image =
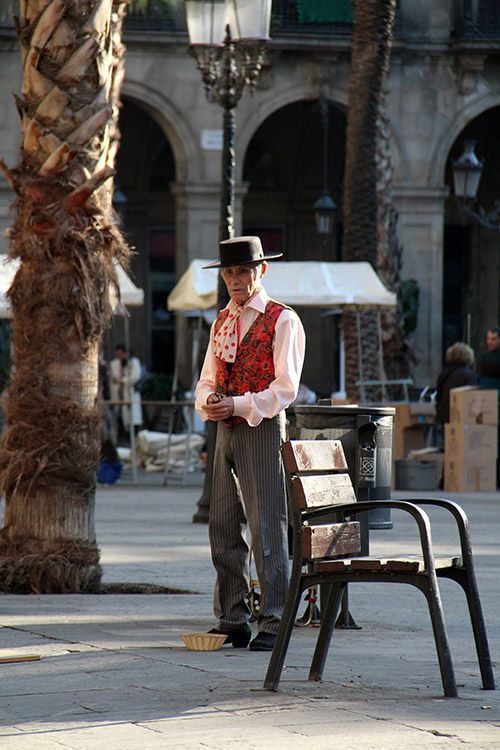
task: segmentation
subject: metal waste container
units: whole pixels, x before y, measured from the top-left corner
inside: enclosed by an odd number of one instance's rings
[[[341,441],[345,453],[349,474],[359,501],[390,500],[392,468],[392,445],[393,423],[395,411],[394,407],[384,407],[356,405],[333,405],[319,401],[317,405],[294,406],[290,422],[291,432],[290,437],[297,439],[337,439]],[[369,511],[369,529],[388,529],[393,527],[389,507]]]

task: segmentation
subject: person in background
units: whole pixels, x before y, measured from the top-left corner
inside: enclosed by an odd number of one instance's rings
[[[470,346],[463,342],[456,342],[446,350],[446,365],[438,377],[436,399],[436,413],[435,420],[437,428],[435,438],[436,445],[443,448],[444,440],[444,424],[450,421],[450,389],[468,385],[477,385],[478,377],[474,369],[474,353]]]
[[[498,418],[497,466],[497,488],[500,488],[500,458],[498,454],[500,453],[500,326],[493,326],[487,330],[486,337],[486,350],[482,354],[479,363],[479,383],[482,388],[489,389],[496,389],[499,393]]]
[[[119,428],[121,427],[122,436],[129,436],[130,418],[135,430],[143,423],[141,395],[136,387],[141,378],[142,370],[140,361],[137,357],[129,356],[124,344],[117,344],[115,351],[115,356],[110,363],[110,400],[115,401],[130,401],[130,405],[126,404],[118,405],[116,412],[118,416]]]
[[[227,634],[227,642],[234,647],[260,651],[273,650],[288,587],[289,565],[285,482],[280,449],[285,436],[285,409],[297,397],[305,350],[305,337],[302,325],[296,313],[286,306],[269,298],[262,284],[267,270],[267,259],[280,257],[281,253],[264,255],[259,237],[246,236],[220,242],[220,261],[206,267],[219,267],[230,298],[228,305],[220,312],[211,329],[209,345],[196,390],[195,408],[202,419],[216,421],[217,429],[213,465],[213,481],[209,515],[209,536],[213,563],[217,574],[213,608],[218,623],[210,632]],[[251,641],[249,594],[249,549],[245,536],[247,522],[251,530],[252,547],[261,593],[257,622],[258,632]]]
[[[500,327],[491,327],[486,334],[486,350],[481,355],[479,363],[479,382],[482,388],[497,389],[500,393]]]

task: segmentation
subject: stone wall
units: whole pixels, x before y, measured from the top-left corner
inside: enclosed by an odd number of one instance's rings
[[[441,366],[443,245],[450,177],[445,168],[455,142],[471,122],[500,105],[500,54],[497,46],[449,44],[452,0],[401,2],[398,35],[395,42],[388,87],[388,105],[391,122],[395,201],[399,212],[399,232],[404,251],[403,278],[416,278],[420,291],[419,326],[410,339],[420,361],[415,373],[418,384],[434,383]],[[221,155],[213,143],[204,145],[203,134],[221,130],[222,112],[218,105],[208,103],[194,61],[187,53],[187,39],[174,35],[129,33],[126,38],[127,48],[124,99],[142,108],[158,124],[170,145],[175,159],[176,179],[169,187],[175,205],[176,271],[179,276],[193,257],[214,258],[217,252]],[[270,43],[268,60],[253,98],[246,91],[237,108],[236,163],[237,167],[236,232],[242,227],[243,202],[248,186],[243,183],[243,166],[246,152],[258,128],[278,110],[294,102],[316,100],[321,93],[334,105],[346,111],[349,68],[349,38],[312,40],[278,38]],[[472,253],[471,309],[474,313],[474,346],[479,347],[486,315],[493,321],[498,312],[498,300],[492,299],[498,291],[498,262],[492,262],[498,243],[495,234],[485,238],[479,229]],[[18,145],[17,114],[11,93],[20,91],[20,57],[11,34],[0,35],[0,155],[11,165],[16,162]],[[305,225],[289,231],[290,255],[305,258],[313,238]],[[0,230],[9,225],[10,189],[0,181]],[[141,247],[146,241],[140,230],[134,229],[139,251],[135,264],[138,282],[147,287],[147,281],[141,268]],[[482,281],[486,277],[488,284],[487,314],[481,304]],[[490,259],[487,264],[493,275],[485,275],[483,254]],[[0,251],[7,251],[3,230],[0,235]],[[140,326],[147,325],[147,314],[142,315]],[[286,200],[286,196],[276,195],[274,200]]]

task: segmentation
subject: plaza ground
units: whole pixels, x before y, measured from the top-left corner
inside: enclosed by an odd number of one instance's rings
[[[426,602],[420,591],[405,585],[359,584],[350,587],[350,610],[362,630],[335,630],[322,683],[307,682],[307,674],[318,631],[314,626],[294,629],[279,692],[271,693],[261,689],[270,654],[225,647],[216,652],[193,652],[185,649],[181,633],[206,630],[213,625],[211,605],[214,576],[210,560],[206,525],[191,523],[201,492],[202,476],[189,477],[189,485],[163,484],[161,475],[140,475],[140,485],[123,483],[97,491],[96,521],[105,585],[122,584],[123,590],[132,590],[132,584],[148,584],[190,592],[182,594],[116,594],[53,596],[0,595],[0,656],[37,656],[37,661],[0,664],[0,745],[3,750],[150,750],[154,748],[253,749],[373,749],[492,750],[500,747],[500,692],[482,690],[464,595],[455,583],[443,580],[441,587],[460,698],[444,699]],[[477,573],[497,679],[500,644],[499,529],[500,493],[453,496],[463,505],[470,518]],[[417,539],[410,520],[393,511],[393,530],[372,531],[373,548],[390,543],[392,550],[410,550]],[[449,519],[439,511],[431,514],[434,542],[439,551],[451,551],[443,541],[449,537]]]

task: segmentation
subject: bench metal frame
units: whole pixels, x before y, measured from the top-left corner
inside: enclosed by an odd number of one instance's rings
[[[420,498],[413,500],[366,501],[304,509],[299,508],[295,496],[293,479],[311,471],[293,473],[287,465],[286,452],[283,453],[289,491],[291,519],[293,530],[292,569],[288,594],[279,630],[266,675],[264,689],[277,691],[295,620],[303,591],[309,587],[321,585],[322,590],[328,592],[321,614],[321,626],[309,674],[309,681],[321,679],[336,620],[340,610],[343,594],[348,583],[363,582],[406,583],[415,586],[425,595],[429,611],[445,697],[454,697],[458,695],[438,581],[439,576],[458,582],[466,596],[482,681],[484,689],[494,689],[495,685],[486,631],[474,569],[467,517],[462,508],[452,501],[438,498]],[[389,560],[367,556],[344,558],[344,566],[332,566],[334,570],[326,570],[323,561],[304,560],[302,552],[303,529],[315,524],[335,521],[340,522],[382,507],[397,509],[410,514],[417,524],[421,550],[420,563],[417,558],[413,564],[406,558]],[[452,514],[455,519],[459,538],[460,556],[446,559],[435,558],[432,545],[430,520],[422,505],[437,506]],[[301,443],[313,444],[317,441],[289,441],[290,445]],[[337,560],[334,553],[331,559]]]

